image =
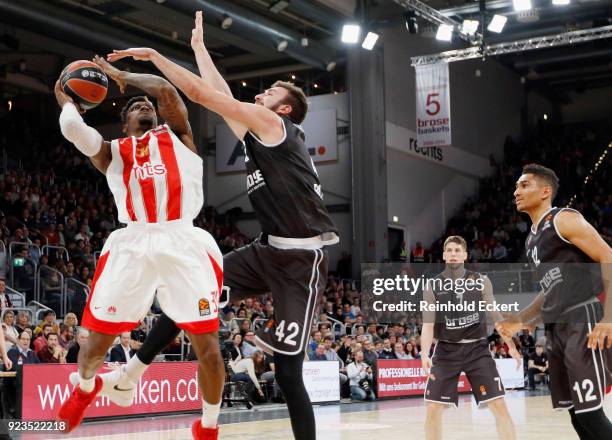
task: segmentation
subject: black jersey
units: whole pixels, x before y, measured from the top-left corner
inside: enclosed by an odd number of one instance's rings
[[[486,313],[480,310],[480,305],[483,298],[482,289],[452,289],[444,286],[450,286],[453,280],[446,277],[444,271],[433,279],[441,281],[442,286],[435,280],[432,287],[436,302],[439,307],[435,317],[434,334],[435,339],[451,342],[472,341],[487,337]],[[480,274],[466,270],[461,280],[473,279],[472,284],[483,277]],[[463,304],[466,309],[460,311],[453,309],[446,311],[440,309],[446,305],[458,305]],[[459,284],[455,283],[455,287]]]
[[[338,241],[338,231],[332,221],[323,201],[323,194],[317,172],[304,141],[304,135],[301,128],[286,118],[282,117],[285,133],[283,141],[275,146],[266,146],[253,134],[248,131],[244,138],[245,154],[245,162],[247,170],[247,192],[257,217],[265,234],[288,238],[307,238],[320,236],[325,244],[332,244]]]
[[[542,316],[544,323],[555,323],[562,314],[577,305],[593,299],[601,292],[601,273],[599,267],[591,258],[570,242],[561,237],[557,231],[555,224],[555,217],[564,210],[577,211],[566,208],[551,208],[536,225],[532,225],[531,230],[526,240],[526,254],[529,262],[535,265],[539,287],[544,293],[545,297],[542,309]]]

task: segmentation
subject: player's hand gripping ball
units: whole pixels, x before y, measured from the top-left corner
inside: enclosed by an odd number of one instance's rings
[[[108,88],[108,78],[98,65],[90,61],[84,60],[79,60],[68,65],[62,72],[60,79],[62,90],[69,96],[84,110],[88,110],[96,107],[105,99]]]

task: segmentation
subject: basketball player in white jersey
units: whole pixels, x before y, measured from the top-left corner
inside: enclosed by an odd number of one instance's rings
[[[204,402],[203,418],[194,422],[192,432],[195,439],[218,439],[217,422],[224,380],[224,368],[218,344],[218,299],[222,284],[222,255],[212,236],[191,223],[203,205],[203,166],[194,144],[185,105],[174,87],[162,77],[120,71],[97,56],[94,61],[124,90],[127,85],[134,86],[157,99],[159,112],[166,124],[158,124],[156,111],[150,100],[143,96],[130,99],[121,113],[124,137],[108,143],[95,129],[86,125],[73,101],[56,84],[55,93],[61,109],[60,124],[63,136],[88,157],[96,168],[105,175],[117,206],[120,222],[128,224],[126,228],[113,232],[106,242],[97,265],[91,291],[83,314],[82,325],[90,330],[89,340],[79,353],[79,384],[59,411],[58,418],[67,422],[67,430],[72,430],[82,421],[85,411],[103,387],[103,380],[96,374],[117,334],[135,328],[150,308],[156,294],[163,311],[187,333],[200,362],[198,379]]]

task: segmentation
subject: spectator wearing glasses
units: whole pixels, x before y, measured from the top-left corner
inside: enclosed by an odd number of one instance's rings
[[[17,319],[15,325],[15,326],[17,330],[20,334],[27,329],[34,330],[34,326],[30,324],[30,314],[25,311],[19,311],[17,315]]]
[[[243,341],[241,345],[241,350],[243,358],[249,358],[253,357],[253,355],[257,350],[254,339],[255,335],[253,331],[250,330],[245,333]]]

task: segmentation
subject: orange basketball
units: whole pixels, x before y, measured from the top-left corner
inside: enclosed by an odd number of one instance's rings
[[[61,85],[64,92],[68,95],[85,110],[92,109],[101,103],[106,97],[108,86],[108,80],[106,74],[93,62],[85,60],[80,60],[71,63],[62,71],[61,78]]]

